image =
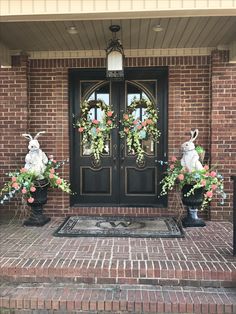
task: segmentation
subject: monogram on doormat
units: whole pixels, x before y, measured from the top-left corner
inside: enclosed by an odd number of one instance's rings
[[[133,217],[101,217],[79,216],[71,216],[64,221],[54,233],[54,236],[65,237],[138,237],[142,238],[149,237],[154,238],[179,237],[183,237],[184,233],[181,226],[176,221],[174,217],[157,217],[153,218]]]

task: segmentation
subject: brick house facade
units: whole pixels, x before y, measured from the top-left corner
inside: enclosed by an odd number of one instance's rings
[[[236,133],[235,129],[236,109],[236,64],[228,63],[228,52],[216,50],[209,56],[159,57],[148,57],[126,58],[126,67],[149,67],[168,66],[168,155],[180,156],[180,145],[188,138],[189,130],[195,128],[199,129],[199,137],[197,142],[206,148],[207,158],[211,164],[216,164],[218,168],[225,178],[225,187],[227,198],[223,206],[218,203],[212,202],[208,217],[213,220],[230,220],[232,215],[232,184],[230,176],[236,173]],[[48,154],[53,154],[59,160],[70,157],[69,146],[70,142],[69,123],[68,68],[100,68],[105,67],[105,59],[101,58],[73,59],[29,59],[25,55],[13,57],[13,68],[0,68],[1,132],[1,156],[2,166],[0,170],[2,185],[6,179],[5,173],[22,166],[27,149],[27,144],[21,134],[27,132],[34,134],[40,130],[45,130],[46,134],[40,142],[43,150]],[[70,207],[69,196],[57,191],[50,191],[48,202],[45,209],[49,216],[64,216],[72,213],[83,214],[109,214],[114,213],[111,208],[102,207],[80,208]],[[154,214],[171,212],[171,208],[166,209],[140,208],[121,208],[116,211],[117,214]],[[5,203],[2,210],[18,209],[19,202]],[[70,175],[69,166],[65,166],[63,176],[69,180]]]

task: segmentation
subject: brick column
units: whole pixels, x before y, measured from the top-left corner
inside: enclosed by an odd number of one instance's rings
[[[211,75],[212,73],[212,99],[211,122],[211,161],[212,165],[217,165],[218,170],[222,173],[225,179],[225,189],[228,196],[223,207],[219,202],[212,202],[211,207],[211,220],[227,220],[232,219],[233,198],[232,193],[233,185],[230,176],[235,175],[236,171],[236,110],[236,64],[232,64],[228,63],[228,52],[224,51],[219,51],[215,50],[212,54]]]
[[[27,144],[25,140],[21,135],[21,134],[26,132],[28,120],[28,60],[27,56],[18,56],[13,58],[11,68],[0,68],[0,101],[1,105],[0,118],[0,130],[1,134],[0,139],[0,158],[1,162],[0,173],[0,186],[2,186],[6,179],[6,173],[18,169],[24,165],[24,156],[27,150]],[[4,203],[4,209],[9,209],[10,203]],[[16,208],[17,204],[15,204],[10,208]]]
[[[39,138],[41,148],[48,156],[53,155],[56,160],[63,160],[69,158],[70,154],[69,147],[69,136],[68,132],[69,126],[68,110],[69,106],[68,91],[68,64],[73,60],[67,60],[65,64],[65,60],[30,60],[29,73],[30,82],[29,87],[29,97],[30,111],[29,128],[32,135],[40,131],[46,131],[46,134]],[[44,208],[46,214],[52,216],[57,215],[62,216],[67,214],[69,209],[69,195],[57,189],[49,189],[48,197],[48,201]],[[58,170],[62,177],[69,180],[69,165],[66,165]]]

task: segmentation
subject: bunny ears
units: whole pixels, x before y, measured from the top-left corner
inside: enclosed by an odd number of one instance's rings
[[[29,134],[23,134],[21,135],[30,141],[34,139],[37,139],[40,135],[41,134],[47,133],[45,131],[41,131],[37,133],[33,139],[32,136]]]
[[[195,131],[190,131],[191,136],[190,140],[191,142],[195,141],[198,136],[199,132],[198,129],[193,130]]]

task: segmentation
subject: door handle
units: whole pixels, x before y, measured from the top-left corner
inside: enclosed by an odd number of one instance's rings
[[[113,147],[113,162],[115,162],[117,158],[116,159],[117,153],[117,144],[114,144]]]
[[[122,162],[124,162],[125,159],[124,154],[124,148],[125,148],[124,144],[121,144],[120,157]]]
[[[114,144],[113,147],[113,153],[112,151],[113,158],[114,168],[113,168],[116,172],[117,168],[117,164],[116,161],[117,157],[116,159],[117,155],[117,144]]]

